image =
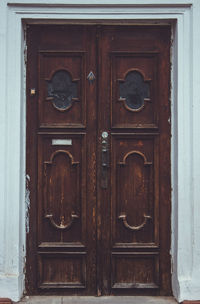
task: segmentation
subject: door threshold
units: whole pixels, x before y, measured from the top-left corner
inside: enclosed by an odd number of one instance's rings
[[[31,304],[40,304],[38,303],[45,304],[90,304],[122,304],[120,303],[127,304],[177,304],[177,301],[172,297],[163,297],[141,296],[104,296],[100,297],[88,296],[29,296],[25,296],[21,301],[16,303],[22,304],[26,303]]]

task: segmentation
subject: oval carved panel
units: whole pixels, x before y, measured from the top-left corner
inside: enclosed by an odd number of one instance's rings
[[[119,92],[120,96],[119,101],[123,102],[125,108],[130,111],[141,111],[144,106],[144,101],[146,101],[150,100],[150,95],[149,90],[150,92],[149,82],[145,81],[143,76],[139,71],[133,70],[134,71],[129,71],[126,75],[124,80],[120,80],[119,87]]]
[[[78,86],[76,82],[77,81],[72,81],[72,78],[69,72],[65,70],[57,70],[53,75],[51,79],[52,80],[47,80],[47,93],[48,97],[46,99],[52,102],[52,104],[56,109],[60,111],[64,111],[70,108],[72,105],[74,101],[78,101]]]

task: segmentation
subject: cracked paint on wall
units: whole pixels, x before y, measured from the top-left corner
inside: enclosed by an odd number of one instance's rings
[[[30,202],[30,192],[29,187],[30,177],[27,173],[26,178],[26,187],[25,198],[26,214],[26,233],[29,233],[29,218]]]

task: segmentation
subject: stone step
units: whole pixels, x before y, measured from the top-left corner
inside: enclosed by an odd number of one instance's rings
[[[25,297],[17,304],[40,304],[38,303],[45,304],[177,304],[177,301],[172,297],[160,297],[138,296],[109,296],[95,297],[81,296],[46,296],[31,296],[29,297]]]

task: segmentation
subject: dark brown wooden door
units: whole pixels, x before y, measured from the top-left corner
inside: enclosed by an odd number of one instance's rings
[[[27,282],[26,287],[29,294],[49,293],[58,294],[108,295],[113,294],[141,294],[169,295],[171,291],[170,284],[170,134],[170,104],[169,100],[170,72],[170,27],[87,25],[34,25],[27,28],[28,55],[27,72],[27,189],[30,193],[29,226],[27,232]]]

